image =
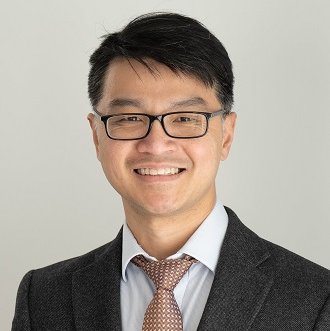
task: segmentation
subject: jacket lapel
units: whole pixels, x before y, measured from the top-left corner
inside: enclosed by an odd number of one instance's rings
[[[110,243],[99,256],[95,257],[95,261],[87,267],[78,271],[73,274],[72,283],[72,297],[75,325],[77,330],[96,330],[100,331],[104,330],[121,331],[120,296],[121,263],[122,237],[122,229],[116,238]]]
[[[229,223],[215,273],[215,277],[211,289],[198,329],[199,331],[206,330],[248,330],[252,324],[254,319],[258,313],[273,283],[273,272],[270,263],[270,255],[262,240],[250,230],[243,225],[233,211],[226,207],[226,209],[229,219]]]

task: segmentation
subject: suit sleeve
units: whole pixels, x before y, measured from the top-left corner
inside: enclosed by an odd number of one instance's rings
[[[321,310],[314,327],[313,330],[314,331],[325,331],[330,330],[330,295],[329,295],[326,301]]]
[[[14,318],[12,324],[12,331],[31,331],[30,317],[29,310],[29,289],[33,271],[29,271],[23,278],[19,286],[16,301],[15,313]]]

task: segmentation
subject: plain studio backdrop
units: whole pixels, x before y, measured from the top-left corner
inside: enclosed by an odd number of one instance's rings
[[[116,234],[124,220],[121,201],[118,195],[109,185],[96,158],[90,130],[86,116],[91,109],[87,95],[88,60],[90,55],[100,42],[100,36],[121,28],[137,15],[154,11],[173,11],[191,16],[201,21],[217,36],[227,49],[232,60],[236,79],[234,111],[239,113],[235,139],[229,159],[221,165],[217,181],[218,193],[223,203],[233,208],[245,224],[261,236],[330,269],[329,199],[330,183],[329,177],[330,89],[330,3],[326,0],[308,0],[172,1],[141,0],[137,1],[24,0],[2,2],[0,18],[1,50],[0,54],[1,114],[0,128],[1,161],[0,165],[1,195],[0,281],[1,287],[0,330],[9,330],[13,316],[16,293],[20,280],[27,271],[85,253],[111,240]]]

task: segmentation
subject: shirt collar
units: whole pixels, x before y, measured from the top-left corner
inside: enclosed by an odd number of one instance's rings
[[[179,251],[168,258],[170,259],[179,258],[186,254],[195,258],[214,273],[228,224],[228,215],[219,199],[212,211]],[[155,258],[147,254],[137,242],[135,238],[125,222],[123,229],[123,239],[122,262],[122,277],[125,282],[127,281],[126,274],[126,269],[128,264],[134,256],[141,254],[149,259],[156,260]]]

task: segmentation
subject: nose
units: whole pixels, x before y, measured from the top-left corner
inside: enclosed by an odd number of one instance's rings
[[[143,139],[137,141],[137,150],[141,153],[147,153],[151,154],[158,155],[176,150],[176,143],[175,139],[168,136],[165,132],[159,120],[152,121],[153,122],[148,136]]]

